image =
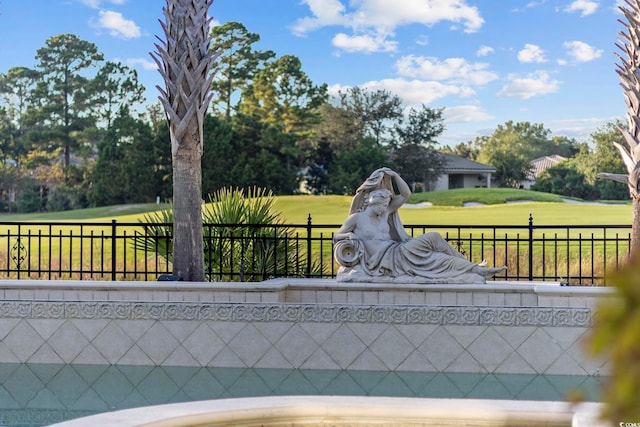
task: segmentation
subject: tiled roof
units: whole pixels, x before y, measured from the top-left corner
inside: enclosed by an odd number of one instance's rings
[[[481,173],[495,172],[496,168],[492,166],[481,163],[459,156],[447,153],[441,153],[445,160],[444,173],[457,173],[466,172]]]
[[[532,167],[527,175],[527,179],[533,181],[538,177],[541,172],[549,168],[566,159],[565,157],[555,154],[553,155],[540,157],[535,159],[530,162]]]

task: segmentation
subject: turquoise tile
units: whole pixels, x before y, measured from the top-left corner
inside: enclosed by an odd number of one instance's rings
[[[189,379],[180,389],[180,393],[189,398],[188,400],[207,400],[219,398],[224,395],[227,389],[215,376],[212,372],[203,368],[193,370],[193,371]]]
[[[338,375],[323,389],[323,394],[328,395],[367,395],[366,391],[362,387],[347,371],[340,371]]]
[[[274,395],[313,395],[322,394],[318,386],[298,370],[289,371],[289,375],[274,389]]]
[[[400,397],[411,396],[414,394],[413,390],[404,382],[404,378],[402,378],[393,372],[390,372],[370,390],[370,395],[375,396],[396,396]]]
[[[341,371],[336,370],[320,369],[306,369],[304,370],[297,370],[301,375],[317,388],[319,394],[325,394],[324,390],[328,387],[335,378],[339,375]]]
[[[478,381],[471,391],[467,393],[465,397],[481,399],[506,399],[508,400],[513,399],[513,395],[494,375],[488,374]]]
[[[101,412],[141,406],[190,401],[238,397],[278,395],[329,395],[392,396],[442,398],[514,399],[539,400],[564,400],[572,390],[581,390],[588,401],[598,401],[601,384],[606,378],[562,375],[504,374],[484,374],[394,371],[269,369],[173,367],[64,365],[0,364],[0,425],[11,427],[35,427]]]

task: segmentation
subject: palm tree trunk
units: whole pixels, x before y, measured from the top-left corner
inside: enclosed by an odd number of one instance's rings
[[[183,280],[192,281],[204,281],[204,266],[202,220],[201,206],[202,202],[201,193],[201,163],[199,158],[191,160],[181,158],[179,151],[173,158],[173,206],[174,212],[173,235],[173,273]]]
[[[640,257],[640,198],[634,197],[632,200],[632,206],[633,218],[631,235],[630,250],[631,257],[636,258]]]
[[[173,274],[186,281],[204,281],[204,257],[203,253],[201,160],[203,149],[203,121],[212,95],[210,90],[212,77],[211,68],[214,57],[210,49],[211,40],[209,26],[211,19],[206,14],[214,0],[167,0],[167,5],[163,10],[166,21],[162,26],[167,40],[161,44],[156,44],[157,52],[153,57],[165,82],[166,90],[159,87],[160,97],[169,123],[173,168],[173,201],[174,215]]]

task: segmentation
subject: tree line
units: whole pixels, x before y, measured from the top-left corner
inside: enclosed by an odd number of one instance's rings
[[[498,185],[504,187],[520,188],[522,182],[533,174],[531,161],[544,156],[559,155],[566,159],[540,173],[531,189],[534,190],[590,200],[629,200],[629,193],[626,186],[609,180],[597,178],[597,174],[607,170],[622,174],[626,172],[624,163],[613,143],[624,144],[624,138],[619,130],[624,125],[618,119],[606,123],[591,134],[589,141],[579,142],[572,138],[561,136],[550,136],[551,131],[540,124],[532,124],[528,122],[515,123],[510,121],[498,126],[491,135],[477,137],[472,141],[467,141],[445,150],[496,167],[495,179]]]
[[[254,49],[260,35],[248,31],[241,23],[232,22],[212,28],[216,75],[212,83],[214,96],[204,123],[204,151],[202,159],[202,198],[222,188],[267,188],[277,194],[351,194],[368,174],[382,165],[393,167],[416,189],[428,189],[442,172],[443,161],[439,151],[447,151],[497,167],[493,182],[503,186],[518,186],[529,171],[529,161],[542,155],[559,154],[569,158],[537,182],[538,189],[583,198],[629,198],[624,186],[595,179],[597,172],[625,169],[610,142],[620,140],[614,122],[593,134],[590,144],[565,137],[550,137],[550,131],[540,124],[506,122],[490,134],[450,147],[441,147],[437,140],[444,130],[443,108],[417,107],[407,108],[401,98],[385,90],[370,91],[354,86],[330,98],[327,84],[315,84],[304,71],[299,57]],[[72,34],[61,34],[48,39],[36,53],[34,68],[16,66],[0,76],[0,210],[27,212],[170,200],[172,171],[169,133],[160,103],[145,104],[144,90],[135,71],[122,63],[106,61],[97,46]]]

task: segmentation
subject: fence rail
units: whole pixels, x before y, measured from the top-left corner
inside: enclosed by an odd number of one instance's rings
[[[171,275],[171,224],[143,223],[123,223],[113,220],[109,222],[0,222],[0,278],[25,279],[132,280],[156,281],[162,275]],[[472,262],[485,260],[491,265],[508,265],[507,271],[496,276],[497,280],[527,280],[558,281],[583,285],[605,285],[608,272],[613,271],[629,257],[631,225],[537,225],[531,216],[524,225],[405,225],[407,232],[414,237],[429,231],[437,231]],[[212,281],[254,281],[277,277],[301,277],[334,278],[338,267],[333,259],[333,235],[341,225],[313,224],[310,215],[306,224],[257,225],[253,224],[204,224],[205,261],[207,278]]]

